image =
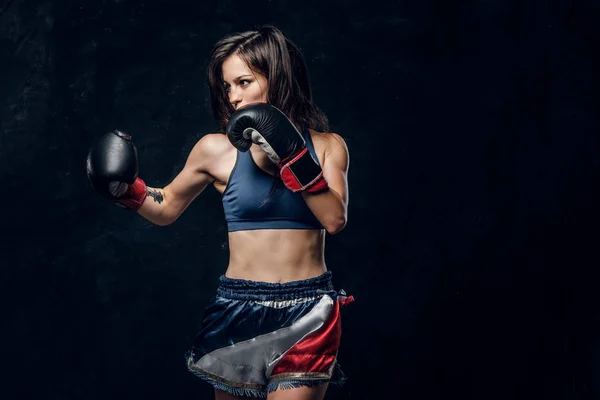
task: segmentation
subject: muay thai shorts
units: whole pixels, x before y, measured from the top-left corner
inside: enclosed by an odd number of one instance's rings
[[[354,300],[343,291],[334,290],[331,280],[331,272],[327,270],[323,275],[305,280],[282,283],[271,283],[221,277],[217,293],[205,311],[201,329],[187,358],[188,369],[214,386],[233,395],[265,398],[269,392],[303,386],[314,386],[326,383],[342,384],[346,379],[337,361],[337,357],[341,336],[341,325],[340,308]]]

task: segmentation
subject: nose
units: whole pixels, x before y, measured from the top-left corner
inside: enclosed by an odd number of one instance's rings
[[[229,96],[229,100],[232,105],[233,105],[234,109],[237,109],[243,99],[242,100],[241,91],[238,89],[234,89],[234,87],[230,88]]]

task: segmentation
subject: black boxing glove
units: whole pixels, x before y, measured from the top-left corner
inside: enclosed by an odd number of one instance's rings
[[[323,176],[323,172],[318,163],[309,152],[304,139],[289,119],[278,109],[267,103],[254,103],[235,111],[231,116],[226,127],[226,133],[231,143],[240,151],[247,151],[253,143],[258,144],[267,155],[271,161],[279,167],[279,174],[286,187],[294,192],[306,191],[312,193],[321,192],[329,187]]]
[[[138,159],[137,150],[130,136],[115,129],[101,136],[91,148],[88,154],[86,163],[87,175],[92,187],[101,195],[113,201],[122,207],[138,211],[146,197],[146,186],[143,180],[138,177]]]

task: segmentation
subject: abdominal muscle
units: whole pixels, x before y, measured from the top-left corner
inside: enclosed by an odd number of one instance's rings
[[[311,278],[322,274],[327,271],[324,259],[324,244],[325,230],[268,229],[230,232],[229,237],[230,261],[225,276],[231,278],[276,283],[281,283]]]

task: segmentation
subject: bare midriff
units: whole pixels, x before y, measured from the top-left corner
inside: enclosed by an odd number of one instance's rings
[[[324,248],[325,230],[271,229],[267,230],[254,230],[230,232],[229,239],[230,261],[225,276],[231,278],[276,283],[282,283],[306,279],[318,276],[327,271],[324,259]]]

